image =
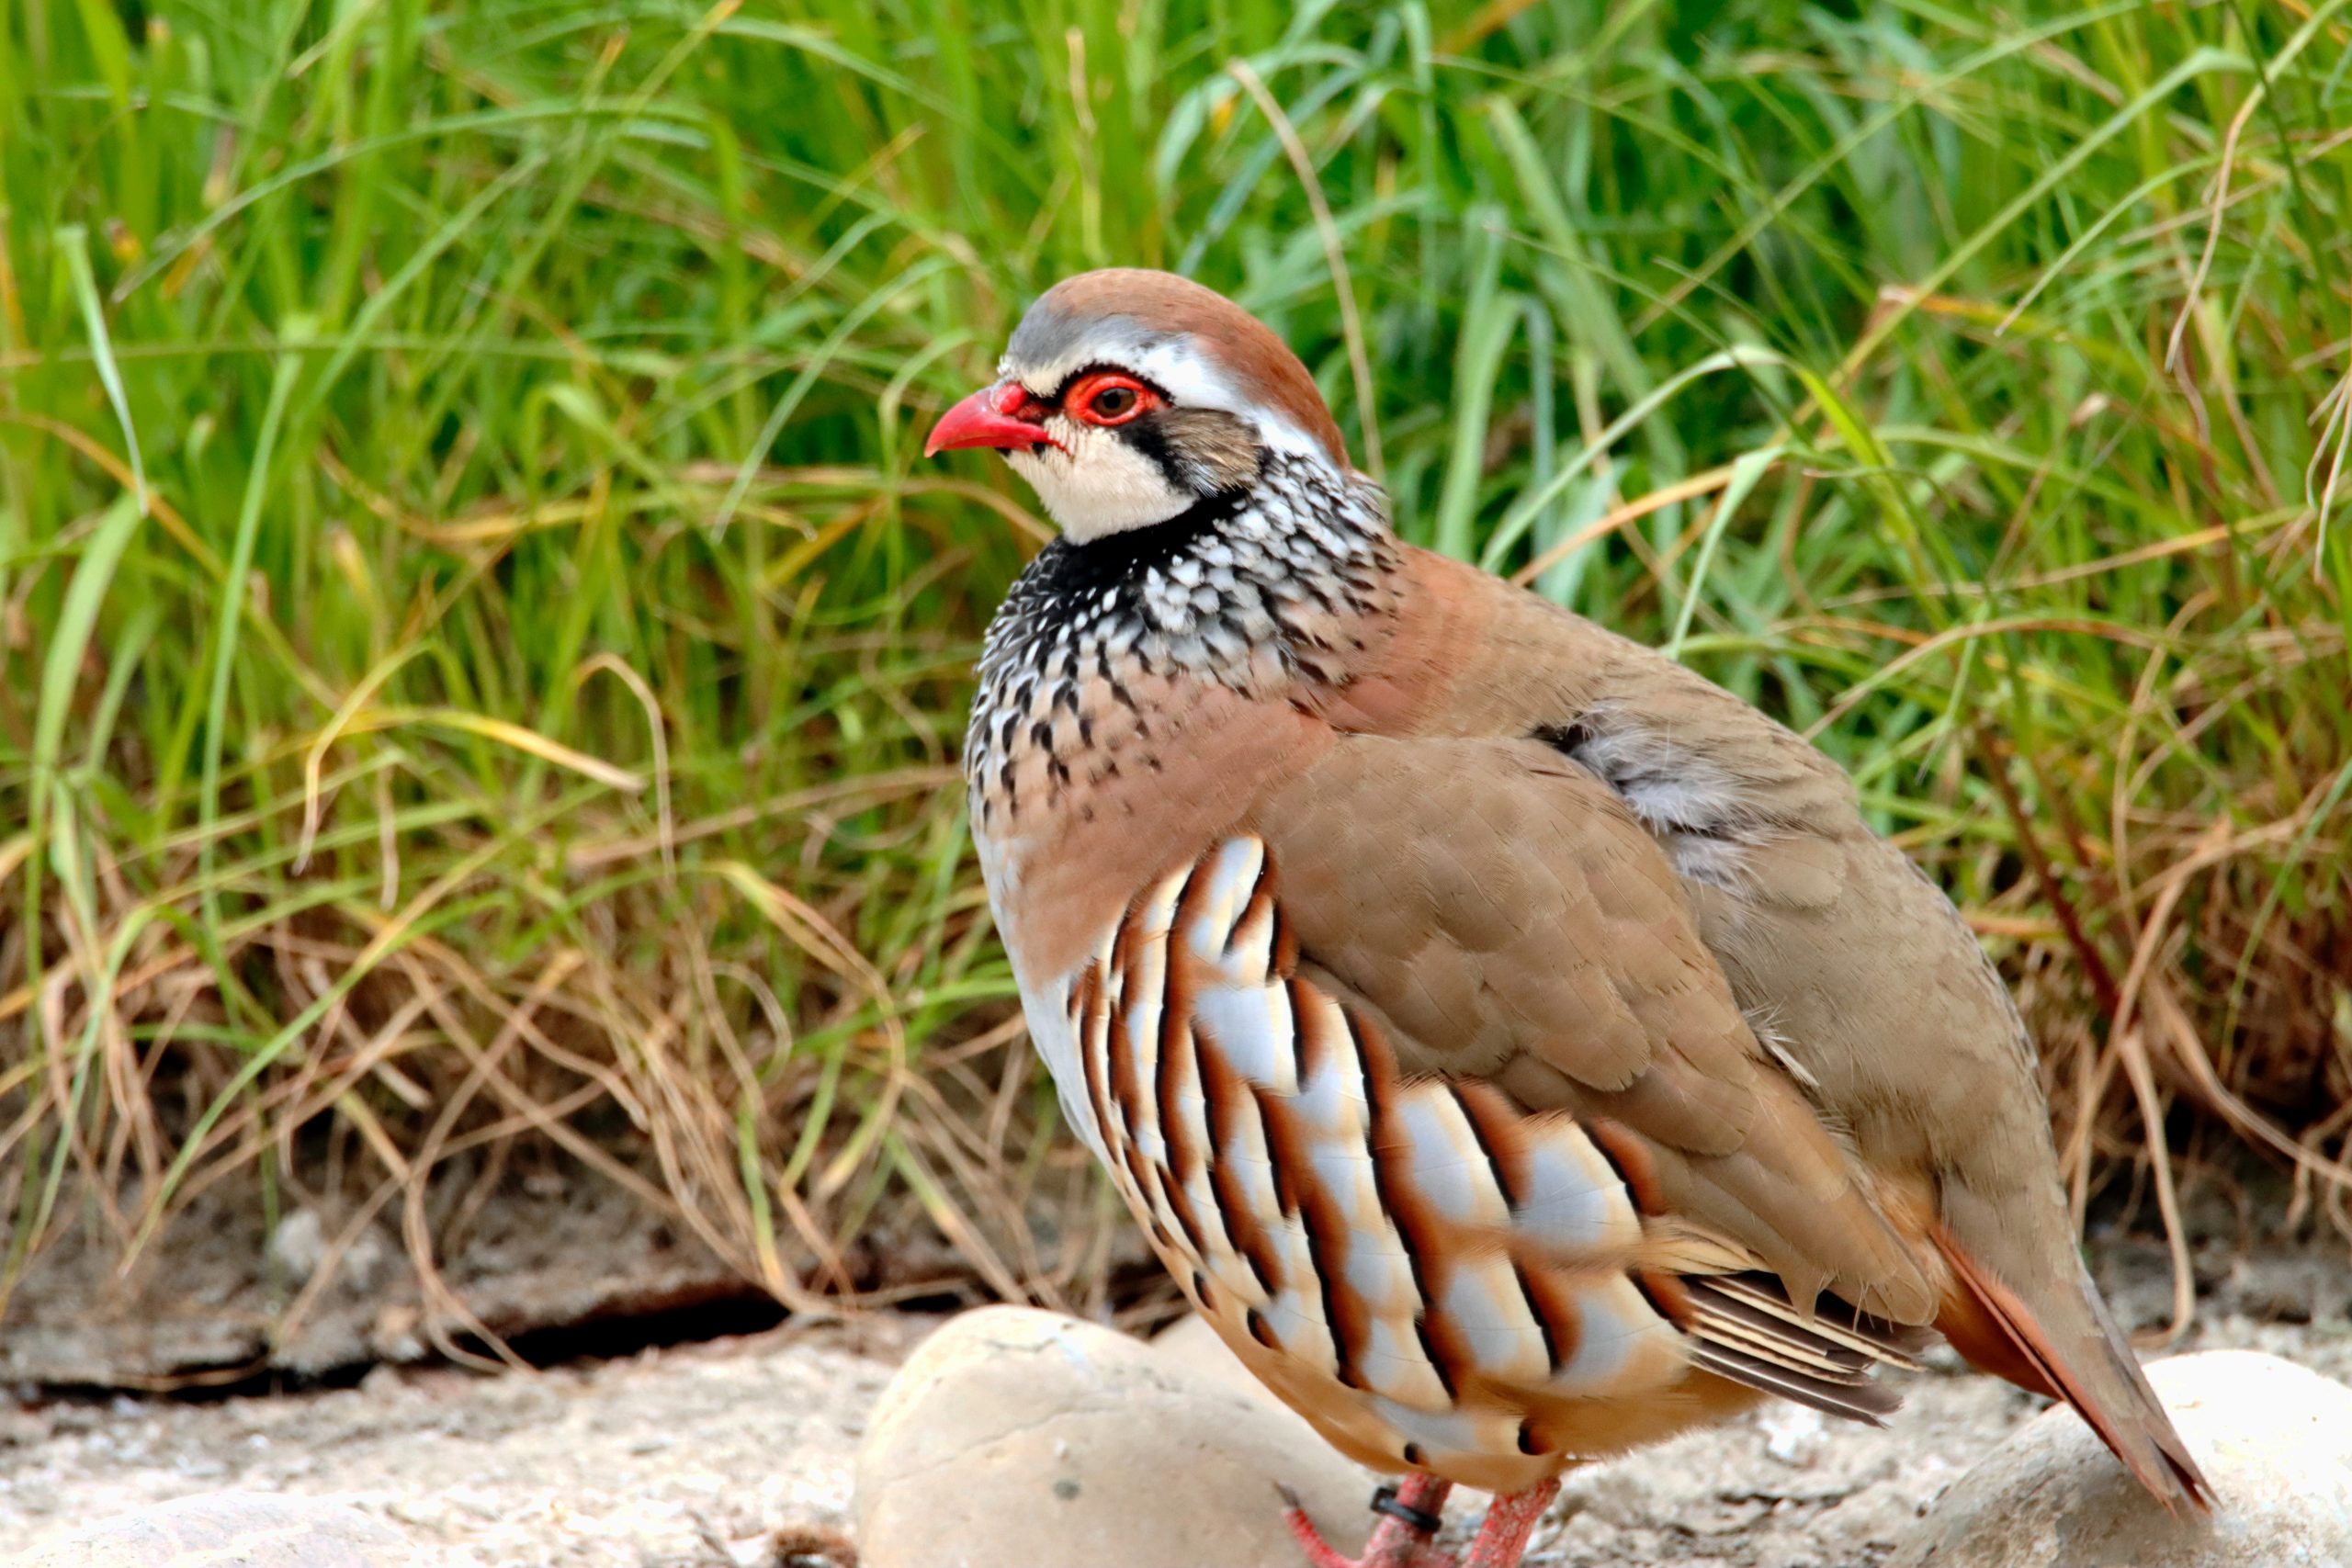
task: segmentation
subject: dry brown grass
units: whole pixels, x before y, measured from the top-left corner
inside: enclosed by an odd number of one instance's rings
[[[2040,1035],[2077,1208],[2186,1230],[2202,1194],[2234,1190],[2250,1229],[2345,1232],[2351,1157],[2352,544],[2340,471],[2352,443],[2352,164],[2345,17],[2326,6],[1939,8],[1885,3],[1492,6],[1425,40],[1413,13],[1341,6],[1298,48],[1276,0],[1160,10],[1075,0],[1048,30],[976,38],[959,11],[877,30],[873,6],[819,6],[814,28],[749,4],[549,19],[523,0],[279,7],[250,28],[165,4],[140,39],[106,6],[0,13],[0,1298],[69,1227],[131,1258],[211,1193],[399,1229],[460,1353],[467,1309],[435,1273],[516,1170],[551,1160],[628,1190],[744,1277],[806,1313],[940,1286],[1099,1306],[1124,1233],[1028,1065],[951,783],[970,660],[984,618],[1041,526],[1001,473],[915,462],[922,415],[982,375],[1022,301],[1059,273],[1114,261],[1180,265],[1238,291],[1300,346],[1395,491],[1402,529],[1657,644],[1814,735],[1994,943]]]

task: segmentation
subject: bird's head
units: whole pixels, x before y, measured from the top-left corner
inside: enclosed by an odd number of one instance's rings
[[[1031,485],[1065,534],[1078,543],[1166,523],[1205,502],[1240,495],[1256,484],[1271,455],[1294,454],[1344,479],[1351,472],[1340,434],[1310,374],[1276,333],[1220,294],[1174,275],[1143,269],[1104,269],[1067,278],[1038,299],[1014,332],[994,382],[946,411],[930,434],[925,455],[956,447],[995,447]]]

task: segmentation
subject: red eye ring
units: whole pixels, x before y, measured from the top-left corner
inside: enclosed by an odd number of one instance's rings
[[[1145,384],[1132,377],[1115,372],[1101,372],[1082,378],[1068,390],[1062,403],[1067,412],[1080,422],[1099,426],[1116,426],[1129,423],[1143,413],[1163,405],[1164,400]]]

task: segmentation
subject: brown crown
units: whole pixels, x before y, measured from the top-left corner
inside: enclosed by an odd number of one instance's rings
[[[1263,323],[1216,291],[1171,273],[1138,268],[1107,268],[1073,276],[1054,286],[1034,304],[1012,340],[1015,355],[1045,359],[1092,322],[1122,317],[1156,334],[1186,335],[1230,378],[1244,396],[1284,416],[1325,447],[1342,469],[1350,466],[1342,436],[1316,382],[1290,347]]]

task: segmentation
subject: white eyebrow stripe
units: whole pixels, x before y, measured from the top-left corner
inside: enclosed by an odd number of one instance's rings
[[[1071,375],[1093,365],[1124,369],[1158,387],[1178,406],[1219,409],[1252,423],[1269,448],[1311,455],[1328,464],[1329,452],[1286,416],[1241,393],[1221,368],[1183,338],[1144,333],[1113,335],[1104,326],[1049,363],[1017,367],[1009,354],[998,363],[999,378],[1014,380],[1039,400],[1050,400]]]

